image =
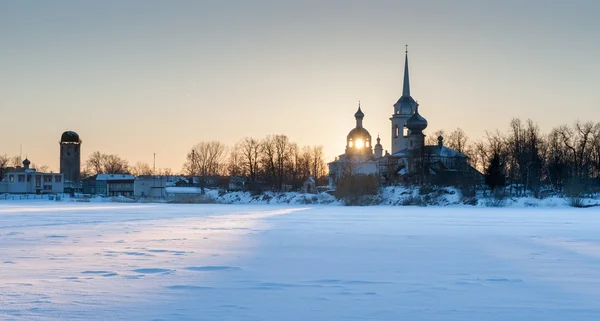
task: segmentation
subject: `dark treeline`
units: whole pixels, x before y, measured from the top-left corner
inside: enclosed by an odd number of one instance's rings
[[[524,121],[513,119],[506,134],[499,132],[489,133],[480,141],[470,142],[462,130],[457,129],[448,135],[445,144],[469,156],[471,165],[484,173],[486,185],[493,190],[501,190],[517,197],[529,193],[537,197],[542,197],[544,192],[552,191],[557,193],[578,194],[596,192],[600,189],[600,123],[576,121],[572,126],[565,125],[554,128],[547,134],[541,133],[539,127],[531,120]],[[427,139],[433,139],[444,132],[439,131]]]
[[[290,189],[298,189],[308,177],[312,177],[320,184],[325,184],[327,180],[326,166],[322,146],[308,146],[300,147],[284,135],[270,135],[262,139],[246,137],[230,148],[216,141],[198,143],[187,153],[182,174],[201,177],[201,185],[207,177],[220,175],[244,177],[251,186],[280,191]]]

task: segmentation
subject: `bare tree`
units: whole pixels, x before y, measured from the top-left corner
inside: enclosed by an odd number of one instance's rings
[[[312,175],[313,171],[313,149],[309,146],[305,146],[301,148],[298,154],[297,160],[297,164],[298,176],[304,179]]]
[[[291,161],[293,152],[296,145],[290,142],[287,136],[283,135],[274,135],[275,159],[275,171],[276,185],[277,189],[281,191],[284,183],[286,182],[286,169],[289,168],[289,162]]]
[[[325,161],[324,157],[323,146],[319,145],[320,146],[312,146],[312,158],[311,162],[312,170],[311,172],[313,177],[317,180],[322,180],[321,184],[325,183],[327,178],[326,177],[327,173]]]
[[[244,165],[243,158],[243,153],[242,148],[240,143],[236,143],[232,149],[230,150],[229,155],[227,161],[227,172],[230,177],[236,176],[246,176],[246,169]]]
[[[156,174],[157,175],[166,176],[170,176],[175,175],[171,168],[161,168],[160,170],[159,168]]]
[[[104,167],[106,156],[105,154],[101,153],[97,151],[91,154],[86,162],[87,172],[88,170],[91,175],[89,176],[105,173],[105,169]]]
[[[49,167],[50,166],[44,165],[36,165],[32,163],[31,165],[30,163],[30,168],[32,168],[39,172],[46,173],[52,173],[52,172]]]
[[[449,134],[447,140],[446,138],[446,143],[448,147],[453,149],[461,153],[466,154],[467,154],[468,138],[465,132],[460,128],[457,128]],[[437,141],[437,136],[436,139]]]
[[[154,173],[153,169],[152,169],[148,163],[141,162],[137,162],[135,165],[130,168],[130,171],[131,175],[136,176],[144,176],[153,175]]]
[[[10,161],[10,157],[8,157],[5,153],[4,155],[0,155],[0,181],[3,179],[6,168],[9,166]]]
[[[246,137],[239,143],[241,156],[241,162],[245,168],[244,172],[245,172],[249,175],[251,183],[257,181],[259,168],[260,160],[261,143],[257,140],[250,137]]]
[[[275,139],[273,135],[269,135],[261,141],[261,145],[260,162],[262,163],[262,167],[264,171],[265,176],[265,180],[269,183],[275,183],[276,179],[276,175],[275,144]]]
[[[222,168],[225,150],[225,146],[217,141],[213,141],[209,142],[201,142],[195,145],[187,155],[187,159],[183,170],[191,175],[196,175],[201,177],[200,186],[203,194],[204,193],[205,185],[208,177],[219,175]]]
[[[129,173],[129,166],[128,161],[116,155],[106,155],[104,161],[105,161],[104,166],[104,172],[108,174],[125,174]]]
[[[15,156],[10,158],[9,165],[11,167],[17,167],[22,166],[22,160],[21,156]]]

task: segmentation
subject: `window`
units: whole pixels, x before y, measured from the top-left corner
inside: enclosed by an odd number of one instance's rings
[[[56,175],[55,177],[55,181],[56,183],[60,183],[62,181],[62,177],[60,175]]]
[[[18,182],[21,183],[25,182],[25,175],[18,175]]]
[[[45,175],[43,176],[44,182],[45,183],[52,183],[52,176],[50,175]]]
[[[398,125],[395,125],[394,133],[394,137],[399,137],[400,134],[399,127]]]
[[[41,187],[41,177],[40,175],[36,175],[36,187],[39,187],[37,188]]]
[[[14,175],[12,174],[10,175],[9,176],[9,182],[12,182],[10,183],[14,182]]]
[[[44,191],[51,191],[52,189],[52,185],[44,185],[43,188]]]
[[[405,137],[408,136],[408,128],[404,127],[403,130],[403,134]]]
[[[27,175],[27,182],[31,182],[31,175]]]

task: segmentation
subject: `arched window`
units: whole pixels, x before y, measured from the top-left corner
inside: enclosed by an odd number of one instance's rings
[[[405,137],[408,136],[408,128],[404,127],[403,130],[403,134]]]
[[[399,127],[400,126],[396,125],[394,131],[394,136],[395,138],[399,137],[400,131],[399,132]]]

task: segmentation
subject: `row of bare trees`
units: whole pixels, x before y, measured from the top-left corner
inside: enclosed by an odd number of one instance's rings
[[[83,178],[99,174],[130,174],[134,176],[153,175],[171,175],[173,174],[170,169],[160,169],[156,171],[147,163],[141,162],[137,162],[136,164],[132,165],[125,159],[113,154],[107,154],[96,151],[91,154],[86,161],[82,174]]]
[[[260,182],[275,190],[283,190],[285,185],[289,185],[293,188],[299,188],[309,176],[321,181],[326,180],[326,168],[323,150],[323,146],[308,146],[300,147],[284,135],[269,135],[262,139],[247,137],[243,139],[230,148],[217,141],[201,142],[195,145],[187,154],[183,169],[183,174],[202,177],[201,182],[202,188],[207,177],[221,175],[246,177],[250,185]]]
[[[548,134],[543,134],[536,123],[530,120],[524,122],[519,119],[512,119],[507,133],[503,134],[498,131],[487,134],[482,140],[471,142],[461,129],[457,129],[448,135],[444,142],[447,146],[455,149],[469,156],[471,165],[486,174],[486,183],[492,189],[504,187],[513,195],[522,195],[529,192],[537,196],[545,189],[551,189],[556,192],[579,193],[594,191],[600,188],[600,123],[578,121],[571,125],[564,125],[553,128]],[[428,143],[432,144],[435,139],[444,132],[440,131],[435,133],[435,137],[430,137]]]

